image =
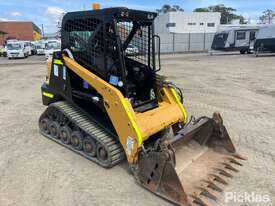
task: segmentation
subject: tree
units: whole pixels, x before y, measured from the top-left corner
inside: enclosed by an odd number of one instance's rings
[[[196,12],[220,12],[221,14],[221,24],[226,24],[230,23],[233,19],[240,19],[240,22],[244,22],[244,18],[242,16],[234,14],[234,13],[236,10],[236,9],[229,7],[227,7],[223,4],[218,4],[220,5],[216,5],[210,6],[206,8],[197,8],[193,11]]]
[[[236,19],[236,15],[232,12],[234,12],[237,10],[230,7],[226,7],[225,5],[221,4],[222,5],[218,5],[210,6],[209,9],[210,11],[215,12],[220,12],[221,14],[221,24],[226,24],[230,23],[233,19]]]
[[[274,16],[275,16],[275,12],[273,10],[269,9],[268,9],[264,11],[262,16],[259,17],[259,18],[261,21],[263,23],[267,21],[269,24],[271,23]]]
[[[169,12],[178,11],[182,11],[183,13],[184,9],[183,10],[180,6],[176,5],[171,6],[171,5],[166,4],[164,5],[163,5],[161,9],[160,9],[155,10],[160,14],[164,14]]]
[[[176,5],[173,5],[173,6],[172,10],[173,9],[176,11],[182,11],[183,13],[184,9],[183,10],[180,6]]]
[[[245,19],[242,15],[239,15],[238,18],[240,20],[240,24],[247,24],[248,23],[248,19],[246,22]]]
[[[193,12],[210,12],[209,8],[197,8],[193,10],[195,11]]]
[[[245,19],[242,15],[237,15],[232,19],[236,20],[234,19],[239,20],[240,24],[247,24],[247,20],[246,22]]]

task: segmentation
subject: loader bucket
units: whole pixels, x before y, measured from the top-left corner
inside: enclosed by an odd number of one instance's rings
[[[174,137],[160,141],[153,149],[148,152],[142,152],[138,164],[138,168],[135,173],[136,181],[152,192],[178,205],[203,205],[201,206],[211,205],[218,199],[227,183],[229,179],[232,178],[234,173],[238,172],[238,167],[242,165],[241,161],[245,159],[238,155],[225,127],[223,125],[223,121],[219,113],[214,113],[212,118],[202,117],[189,123],[186,127],[176,133]]]

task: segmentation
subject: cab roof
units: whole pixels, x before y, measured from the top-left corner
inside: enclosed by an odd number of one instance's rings
[[[94,17],[102,19],[106,18],[111,19],[113,18],[118,19],[124,20],[141,21],[153,21],[157,15],[157,13],[153,12],[138,10],[129,9],[125,7],[116,7],[112,8],[108,8],[96,10],[79,11],[71,12],[66,13],[63,19],[63,22],[69,20],[77,18],[85,18]]]

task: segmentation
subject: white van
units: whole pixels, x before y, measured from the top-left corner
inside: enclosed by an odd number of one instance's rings
[[[30,42],[31,50],[31,55],[36,55],[37,54],[36,47],[34,42]]]
[[[36,44],[36,51],[37,55],[45,55],[45,42],[43,41],[38,41]]]
[[[23,43],[24,43],[25,46],[28,52],[28,56],[31,56],[32,54],[32,46],[30,41],[19,41]]]
[[[61,42],[57,40],[50,40],[48,41],[47,42],[45,48],[45,55],[46,59],[47,59],[53,55],[53,52],[58,51],[62,50],[61,49]]]
[[[27,47],[26,46],[24,42],[22,42],[16,41],[18,42],[13,42],[7,43],[6,48],[7,56],[9,59],[14,58],[24,58],[28,57],[28,52],[29,52]]]

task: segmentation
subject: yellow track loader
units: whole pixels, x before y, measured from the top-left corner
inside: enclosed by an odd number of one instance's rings
[[[231,177],[233,172],[237,172],[243,158],[238,155],[225,127],[219,113],[214,113],[212,117],[188,118],[186,110],[183,104],[183,95],[181,90],[174,84],[157,73],[161,69],[160,58],[160,37],[154,33],[154,20],[157,13],[121,8],[109,8],[97,10],[72,12],[65,14],[62,23],[61,34],[62,50],[54,53],[48,64],[48,71],[46,79],[41,88],[43,104],[48,107],[39,119],[40,132],[46,137],[79,154],[103,167],[110,168],[122,161],[126,158],[132,173],[138,183],[152,192],[178,205],[206,205],[216,200]]]

